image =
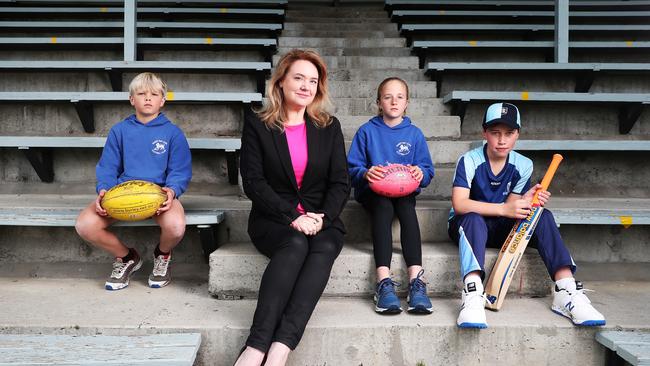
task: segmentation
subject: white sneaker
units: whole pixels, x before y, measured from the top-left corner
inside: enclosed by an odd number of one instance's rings
[[[462,302],[457,320],[457,326],[461,328],[487,328],[488,326],[486,320],[485,305],[487,300],[483,291],[482,283],[478,287],[475,282],[468,282],[464,287],[462,293]]]
[[[555,285],[552,308],[553,312],[571,319],[575,325],[586,326],[602,326],[606,324],[605,317],[591,305],[591,302],[584,293],[585,290],[579,281],[575,281],[564,288],[559,288],[558,285]]]

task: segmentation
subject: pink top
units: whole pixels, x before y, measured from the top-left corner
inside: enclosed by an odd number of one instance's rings
[[[302,124],[290,126],[285,125],[285,131],[294,173],[298,187],[299,189],[301,186],[308,160],[308,152],[305,120]],[[297,209],[302,215],[306,212],[299,202]]]

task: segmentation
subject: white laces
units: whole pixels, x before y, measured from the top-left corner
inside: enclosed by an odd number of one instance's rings
[[[584,289],[577,290],[574,292],[569,292],[571,298],[572,303],[581,302],[588,304],[592,303],[591,302],[588,297],[583,293],[586,292],[596,292],[593,290],[588,289],[582,288]]]
[[[487,298],[485,294],[484,293],[479,295],[478,293],[474,292],[472,293],[468,293],[465,298],[464,303],[464,307],[467,308],[484,308]]]
[[[126,268],[128,264],[120,261],[114,261],[112,265],[113,269],[111,274],[111,278],[119,278],[123,275]]]
[[[169,263],[171,259],[171,256],[164,256],[160,255],[162,256],[157,256],[154,260],[154,267],[152,273],[156,276],[163,276],[166,274]]]

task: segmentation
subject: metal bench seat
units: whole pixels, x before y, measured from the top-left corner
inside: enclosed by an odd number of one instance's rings
[[[76,137],[42,136],[0,136],[0,148],[16,148],[22,151],[36,172],[40,179],[44,182],[51,182],[54,180],[53,160],[53,149],[66,148],[103,148],[107,137],[96,137],[92,136]],[[238,183],[238,165],[237,160],[239,151],[241,148],[241,141],[239,137],[227,137],[222,138],[187,138],[191,150],[222,150],[226,153],[228,176],[230,184],[235,185]]]
[[[556,92],[526,92],[474,91],[452,91],[443,97],[443,102],[452,105],[452,114],[460,116],[462,122],[464,118],[467,105],[473,101],[514,101],[530,103],[586,103],[611,104],[619,107],[619,132],[622,134],[628,134],[642,113],[644,105],[650,104],[650,94],[632,93],[578,93]]]

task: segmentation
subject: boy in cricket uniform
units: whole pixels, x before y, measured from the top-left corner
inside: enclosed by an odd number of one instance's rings
[[[487,108],[483,123],[483,137],[488,143],[462,155],[457,163],[452,190],[452,208],[450,214],[448,232],[451,238],[459,247],[461,274],[463,278],[462,303],[456,325],[462,328],[487,328],[485,309],[486,299],[482,282],[485,277],[484,261],[486,247],[500,248],[507,237],[517,219],[525,219],[531,211],[533,194],[542,187],[539,183],[530,188],[533,165],[531,160],[512,150],[518,138],[521,125],[519,112],[516,106],[508,103],[494,103]],[[590,326],[605,325],[605,317],[593,307],[585,294],[581,283],[573,278],[576,266],[561,237],[553,216],[549,210],[544,209],[529,244],[536,247],[554,284],[552,311],[570,319],[575,325]],[[540,190],[539,199],[542,206],[551,198],[548,191]]]

